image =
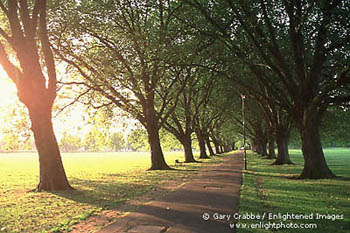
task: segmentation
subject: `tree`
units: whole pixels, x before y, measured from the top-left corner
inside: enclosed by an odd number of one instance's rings
[[[65,131],[62,138],[61,139],[59,144],[60,146],[61,151],[65,152],[69,152],[78,151],[81,147],[81,140],[79,137],[72,135]]]
[[[138,128],[134,129],[128,134],[127,140],[128,146],[128,147],[133,150],[136,151],[149,151],[150,149],[147,138],[147,133],[145,129],[141,127]]]
[[[192,134],[195,130],[196,127],[195,122],[202,108],[207,104],[213,84],[213,77],[209,75],[206,71],[197,67],[192,67],[188,66],[182,69],[183,73],[179,80],[180,81],[186,84],[179,96],[179,100],[175,110],[171,114],[169,118],[164,123],[164,128],[175,136],[181,143],[184,149],[185,161],[186,163],[197,162],[194,158],[192,150]],[[203,153],[203,144],[200,144],[201,150]]]
[[[212,28],[216,29],[214,36],[220,38],[234,55],[233,60],[238,61],[243,65],[249,68],[253,77],[264,85],[270,93],[277,105],[281,106],[292,118],[300,132],[304,159],[304,168],[299,178],[331,178],[335,176],[328,167],[322,149],[319,130],[320,121],[328,107],[334,105],[345,105],[350,101],[348,76],[350,71],[349,63],[350,7],[345,1],[336,0],[326,1],[235,1],[229,0],[204,4],[200,1],[194,0],[186,0],[187,3],[200,11]]]
[[[46,21],[46,0],[31,1],[19,0],[13,0],[11,1],[0,1],[0,6],[4,22],[2,22],[4,26],[0,30],[0,34],[2,39],[0,43],[0,63],[10,78],[16,84],[19,99],[28,109],[31,122],[31,127],[34,134],[35,142],[39,154],[40,174],[40,181],[36,190],[64,190],[71,189],[64,170],[57,141],[54,133],[51,119],[52,111],[52,106],[56,97],[56,76],[55,65],[48,37]],[[10,56],[15,58],[16,62],[10,61]]]
[[[291,127],[292,129],[292,120],[290,115],[273,101],[269,101],[269,95],[267,91],[263,91],[259,93],[265,94],[265,97],[259,95],[255,95],[255,99],[259,106],[262,112],[266,123],[268,127],[267,131],[269,146],[269,154],[274,154],[274,143],[276,140],[278,153],[276,161],[272,164],[275,165],[292,164],[289,154],[288,149]],[[275,156],[270,156],[270,158],[275,158]]]
[[[15,101],[12,105],[8,106],[0,107],[1,115],[2,115],[1,119],[3,123],[0,128],[2,136],[3,136],[2,141],[3,142],[2,149],[5,150],[15,151],[18,150],[31,150],[31,144],[30,121],[28,116],[28,112],[26,111],[25,106],[17,101]]]
[[[125,149],[126,145],[123,135],[121,132],[116,132],[112,134],[109,140],[110,140],[110,144],[111,148],[115,151],[122,151],[120,150]]]
[[[323,145],[329,147],[349,147],[350,145],[349,141],[350,135],[350,124],[349,120],[350,120],[349,116],[350,112],[348,108],[336,107],[336,106],[328,109],[321,123],[320,133],[321,135]]]
[[[146,129],[151,150],[151,157],[152,165],[150,170],[170,169],[165,161],[159,138],[159,130],[176,106],[178,96],[182,88],[173,88],[178,76],[176,69],[164,62],[177,54],[170,52],[181,42],[181,38],[177,38],[178,34],[174,15],[177,10],[176,3],[159,1],[91,1],[69,2],[65,5],[59,4],[55,17],[61,21],[53,31],[56,37],[55,43],[56,51],[60,58],[78,71],[83,81],[73,83],[85,86],[87,90],[103,97],[98,99],[101,107],[108,105],[113,105],[122,109],[130,114],[142,124]]]
[[[94,111],[90,112],[90,117],[87,123],[90,125],[90,130],[85,136],[84,145],[86,150],[101,151],[105,151],[111,148],[111,128],[113,116],[113,112],[108,108],[104,108],[103,111]]]

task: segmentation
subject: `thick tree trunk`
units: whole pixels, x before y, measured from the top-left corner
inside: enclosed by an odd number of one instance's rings
[[[202,132],[201,133],[199,129],[197,131],[196,129],[196,134],[198,139],[200,150],[200,157],[198,158],[203,159],[209,159],[209,158],[206,152],[205,142],[205,138]]]
[[[167,164],[165,161],[163,152],[161,147],[159,135],[158,121],[155,114],[154,106],[150,100],[147,106],[146,119],[146,129],[148,134],[148,138],[150,146],[151,152],[151,168],[148,170],[169,170],[171,169]]]
[[[149,144],[150,142],[151,156],[151,168],[148,170],[167,170],[171,169],[166,163],[164,157],[164,156],[160,143],[159,133],[157,129],[158,128],[147,127],[148,136]]]
[[[252,150],[253,152],[258,153],[257,145],[255,141],[253,139],[252,146]]]
[[[221,154],[220,149],[218,144],[214,142],[215,152],[216,154],[220,154],[220,152]]]
[[[39,109],[29,109],[30,118],[36,146],[39,156],[40,180],[37,187],[37,191],[52,191],[67,190],[72,189],[67,179],[65,171],[63,166],[59,149],[55,135],[53,129],[51,118],[51,107],[44,107]]]
[[[261,155],[263,156],[267,156],[268,155],[267,150],[267,143],[268,142],[264,141],[262,143],[262,151]]]
[[[290,159],[288,148],[288,137],[280,135],[278,136],[277,137],[277,144],[278,152],[276,161],[272,164],[275,165],[292,164],[293,164],[291,160]]]
[[[262,140],[261,137],[258,141],[256,146],[258,147],[256,148],[257,150],[256,152],[262,156],[266,156],[267,154],[267,142],[264,140]]]
[[[206,135],[205,139],[207,147],[208,147],[209,155],[211,156],[215,155],[215,154],[211,145],[210,140],[208,135]]]
[[[236,150],[235,142],[234,141],[231,145],[231,149],[232,151]]]
[[[224,148],[221,144],[219,147],[220,148],[220,152],[221,154],[225,153]]]
[[[274,159],[276,158],[275,149],[275,143],[270,141],[268,145],[269,146],[269,150],[267,158],[270,159]]]
[[[300,129],[302,144],[302,148],[304,160],[304,168],[299,178],[304,179],[321,179],[332,178],[336,177],[328,167],[323,152],[318,128],[319,124],[320,117],[315,116],[310,119],[305,118],[303,122],[304,123]]]
[[[185,159],[185,163],[196,162],[197,162],[194,157],[193,155],[192,146],[192,140],[190,135],[186,135],[181,142],[182,142],[184,149]]]
[[[211,136],[214,146],[215,150],[215,154],[220,154],[219,144],[216,139],[213,135],[212,133]]]
[[[272,164],[274,165],[293,164],[291,160],[290,159],[288,148],[290,134],[290,130],[289,127],[282,125],[278,125],[276,129],[275,128],[275,133],[277,145],[278,152],[276,161]]]
[[[275,138],[273,130],[274,129],[270,130],[269,135],[269,140],[268,144],[269,150],[268,157],[266,158],[270,159],[274,159],[276,158],[275,151]]]

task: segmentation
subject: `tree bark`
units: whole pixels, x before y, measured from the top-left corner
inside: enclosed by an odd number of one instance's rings
[[[231,149],[232,151],[236,150],[236,146],[235,145],[236,143],[234,141],[231,145]]]
[[[275,165],[292,164],[293,164],[291,160],[290,159],[288,148],[288,137],[282,135],[278,135],[280,136],[277,136],[277,146],[278,152],[276,161],[272,164]]]
[[[215,152],[216,154],[220,154],[221,153],[220,150],[218,143],[215,143],[214,141]]]
[[[256,148],[256,152],[262,156],[266,156],[267,154],[267,142],[261,138],[260,137],[257,141]]]
[[[255,137],[253,141],[256,146],[256,152],[262,156],[266,156],[267,154],[267,140],[264,132],[261,126],[262,125],[258,125],[255,129]]]
[[[313,114],[313,116],[305,116],[304,118],[302,127],[300,129],[302,144],[302,148],[304,160],[304,168],[299,178],[304,179],[321,179],[334,178],[335,176],[332,171],[328,167],[324,155],[322,148],[321,141],[319,133],[319,129],[320,117],[318,114]]]
[[[208,148],[209,154],[210,156],[214,156],[215,154],[211,145],[210,140],[208,135],[206,135],[205,138],[206,144]]]
[[[290,134],[290,130],[287,126],[281,125],[280,125],[276,127],[275,132],[276,139],[278,152],[276,161],[271,165],[274,165],[293,164],[291,160],[290,159],[288,147]]]
[[[262,156],[267,156],[268,152],[267,154],[267,143],[268,142],[264,141],[261,143],[262,149],[261,157]]]
[[[151,168],[148,170],[169,170],[171,169],[167,164],[164,158],[164,155],[161,147],[159,133],[158,120],[156,117],[155,111],[153,103],[149,101],[147,106],[146,119],[146,128],[151,151]]]
[[[253,138],[252,145],[252,151],[256,153],[258,153],[257,145],[255,140]]]
[[[198,158],[203,159],[209,159],[209,158],[206,152],[205,142],[205,138],[203,134],[199,128],[198,130],[197,128],[196,133],[198,139],[200,150],[200,157]]]
[[[17,66],[11,62],[3,44],[5,40],[1,40],[0,45],[0,63],[8,75],[16,85],[19,99],[28,109],[33,131],[35,142],[39,157],[39,183],[37,187],[37,191],[67,190],[72,189],[67,179],[63,166],[59,149],[53,128],[51,118],[52,105],[56,97],[56,86],[57,82],[55,66],[53,56],[48,39],[46,20],[46,1],[35,1],[32,12],[31,19],[26,17],[26,12],[29,17],[31,9],[27,4],[17,4],[19,1],[8,1],[7,8],[1,10],[6,13],[10,27],[11,36],[6,35],[6,32],[2,33],[2,38],[6,37],[8,48],[12,48],[11,57],[13,54],[18,62]],[[47,76],[42,73],[44,68]],[[21,30],[23,26],[26,30]],[[20,11],[22,15],[18,15]],[[20,68],[16,67],[20,65]]]
[[[220,154],[221,154],[225,153],[224,148],[221,144],[219,148],[220,148]]]
[[[185,159],[185,163],[198,162],[195,159],[193,155],[192,146],[192,140],[190,135],[186,135],[183,139],[182,143],[184,148]]]
[[[214,146],[215,150],[215,154],[220,154],[219,144],[217,140],[216,141],[216,137],[215,137],[213,132],[212,131],[211,136]]]
[[[32,129],[34,136],[36,147],[38,151],[39,157],[39,161],[40,179],[39,183],[37,187],[37,191],[67,190],[72,189],[67,179],[65,171],[63,166],[59,149],[56,138],[55,136],[51,119],[51,108],[47,107],[43,107],[38,109],[29,108],[30,119],[32,124]]]
[[[275,137],[273,129],[270,129],[269,132],[269,137],[268,144],[269,150],[268,157],[266,158],[270,159],[274,159],[276,158],[275,149]]]

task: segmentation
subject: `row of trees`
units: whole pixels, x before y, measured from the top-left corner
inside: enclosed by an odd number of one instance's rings
[[[165,162],[160,139],[160,130],[165,129],[180,141],[184,149],[186,162],[195,162],[192,152],[192,138],[195,134],[201,151],[200,158],[207,158],[206,146],[211,155],[231,146],[237,139],[235,135],[240,125],[240,94],[244,93],[251,102],[249,109],[249,130],[253,148],[265,155],[267,141],[269,141],[270,157],[274,156],[274,140],[277,144],[278,152],[276,164],[291,163],[288,154],[288,138],[292,127],[298,128],[300,135],[305,163],[301,178],[327,178],[335,177],[328,167],[323,154],[319,129],[322,118],[330,107],[341,106],[344,112],[350,99],[349,90],[349,6],[340,0],[326,1],[256,1],[206,1],[196,0],[174,1],[155,0],[99,1],[37,1],[16,0],[0,2],[2,12],[0,35],[0,63],[17,87],[19,99],[28,109],[40,163],[40,182],[37,190],[70,189],[63,167],[51,120],[53,106],[58,85],[71,86],[78,92],[71,102],[80,102],[97,109],[122,109],[140,122],[146,130],[151,152],[152,169],[171,169]],[[57,80],[55,63],[66,64],[66,75],[61,80]]]
[[[287,139],[292,125],[297,128],[300,134],[304,159],[304,168],[300,178],[330,178],[335,176],[328,167],[322,149],[319,129],[322,119],[329,108],[333,106],[347,107],[350,99],[349,90],[349,75],[350,69],[349,54],[350,48],[349,31],[350,27],[349,20],[350,6],[344,1],[235,1],[230,0],[217,2],[213,1],[185,0],[185,2],[197,10],[197,15],[201,15],[201,19],[196,21],[194,17],[191,23],[203,33],[220,42],[227,53],[222,53],[221,59],[236,66],[226,66],[225,74],[242,88],[244,92],[261,106],[266,119],[266,124],[273,128],[278,147],[279,154],[287,151]],[[276,163],[290,162],[288,158],[285,157]],[[259,136],[254,143],[263,147],[265,143],[256,143],[260,140]],[[264,152],[265,148],[259,148],[259,151]],[[207,26],[203,26],[203,21],[207,22]]]

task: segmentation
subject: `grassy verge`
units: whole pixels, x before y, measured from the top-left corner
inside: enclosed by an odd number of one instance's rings
[[[290,150],[292,161],[297,165],[270,166],[272,160],[266,160],[255,154],[248,154],[248,172],[243,173],[243,184],[241,192],[240,206],[239,211],[241,216],[247,213],[259,214],[262,216],[265,212],[265,220],[253,220],[249,219],[239,220],[240,228],[246,227],[246,229],[239,229],[238,232],[272,232],[277,230],[272,228],[272,224],[275,223],[275,227],[284,227],[277,231],[288,232],[350,232],[350,149],[324,149],[328,165],[331,169],[339,177],[336,179],[314,180],[298,180],[293,178],[302,172],[303,159],[300,150]],[[292,213],[308,219],[289,219],[284,221],[279,218],[297,218],[296,216],[290,217]],[[269,213],[281,215],[269,220]],[[326,215],[328,219],[317,219],[317,215]],[[317,224],[317,228],[311,229],[316,225],[301,225],[303,224]],[[269,221],[271,225],[263,225],[268,223]],[[265,226],[265,229],[257,229]],[[343,219],[333,219],[337,217]],[[307,228],[309,229],[301,229],[301,227]],[[250,224],[258,224],[253,226]]]
[[[63,154],[62,158],[70,184],[77,190],[70,192],[46,192],[36,193],[28,191],[36,187],[38,180],[38,160],[35,154],[18,154],[0,154],[0,232],[69,232],[70,226],[104,210],[115,209],[126,201],[141,196],[154,188],[175,180],[185,181],[191,178],[201,167],[222,161],[224,157],[216,157],[204,163],[188,164],[179,167],[174,171],[146,171],[150,166],[150,153],[81,153]],[[174,165],[175,159],[183,160],[183,152],[166,153],[166,159],[169,165]]]

